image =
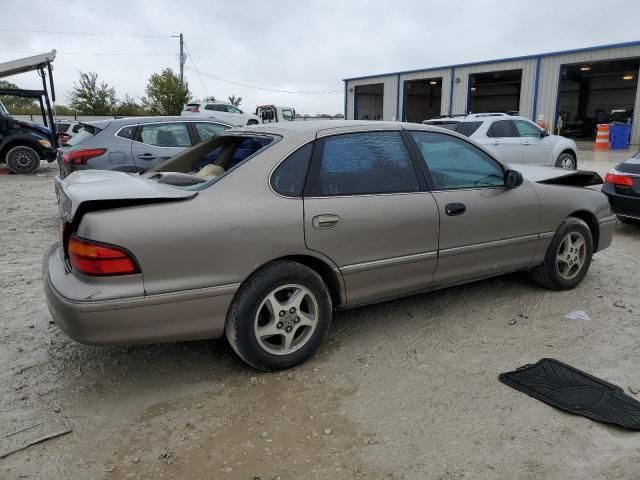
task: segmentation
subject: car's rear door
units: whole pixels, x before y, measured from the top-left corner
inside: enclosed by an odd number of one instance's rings
[[[136,167],[142,170],[146,170],[174,156],[192,145],[191,137],[190,137],[186,122],[157,122],[155,123],[147,123],[139,125],[132,143],[132,154]]]
[[[517,132],[521,140],[522,148],[522,163],[529,164],[553,165],[552,155],[554,143],[551,136],[542,137],[541,133],[541,129],[532,123],[524,120],[514,120],[513,122]]]
[[[427,288],[431,285],[435,269],[438,237],[438,209],[433,197],[427,190],[425,181],[409,152],[399,128],[392,131],[369,131],[332,135],[317,139],[304,196],[305,239],[307,247],[328,256],[340,269],[344,278],[348,301],[350,305],[375,301]]]
[[[538,240],[540,217],[540,207],[538,198],[531,184],[525,181],[520,187],[506,188],[504,182],[504,167],[481,149],[461,138],[443,133],[420,131],[411,131],[410,135],[428,168],[427,175],[440,215],[439,257],[434,283],[441,286],[523,268],[530,265]]]
[[[478,137],[473,137],[494,152],[498,158],[507,163],[520,163],[522,160],[522,141],[517,132],[511,120],[498,120],[492,122],[486,132],[486,136]]]

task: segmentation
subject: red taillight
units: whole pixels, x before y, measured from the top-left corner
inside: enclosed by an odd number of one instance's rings
[[[195,107],[191,109],[191,112],[194,113],[199,113],[199,107]]]
[[[609,183],[618,186],[629,187],[633,186],[633,178],[629,176],[619,173],[615,171],[611,171],[606,174],[605,179],[605,183]]]
[[[69,239],[68,248],[69,259],[72,267],[81,273],[92,276],[106,276],[125,275],[139,273],[139,268],[130,253],[118,247],[99,243],[79,238],[72,234]]]
[[[65,152],[63,155],[63,161],[68,164],[81,165],[85,165],[89,159],[99,156],[105,153],[107,149],[101,148],[95,149],[88,149]]]

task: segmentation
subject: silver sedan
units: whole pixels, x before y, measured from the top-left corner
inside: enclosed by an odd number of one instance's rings
[[[542,286],[556,291],[574,288],[587,274],[593,253],[610,246],[615,223],[606,196],[590,186],[602,182],[597,173],[520,165],[517,171],[468,138],[451,131],[425,125],[344,121],[340,122],[297,122],[232,129],[181,153],[143,175],[109,171],[81,171],[57,180],[62,237],[44,257],[44,282],[48,306],[55,321],[69,336],[87,344],[122,344],[226,337],[239,356],[258,370],[278,370],[296,365],[312,355],[329,331],[333,311],[523,270]]]

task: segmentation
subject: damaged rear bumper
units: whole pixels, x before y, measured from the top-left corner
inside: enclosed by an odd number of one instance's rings
[[[53,320],[68,336],[81,343],[97,345],[102,344],[137,344],[217,338],[223,335],[227,311],[239,284],[177,292],[105,300],[89,298],[75,299],[62,294],[61,290],[68,291],[63,282],[79,281],[77,277],[67,271],[59,253],[59,247],[57,243],[45,255],[43,265],[43,278],[46,301]],[[104,288],[96,294],[104,296]]]

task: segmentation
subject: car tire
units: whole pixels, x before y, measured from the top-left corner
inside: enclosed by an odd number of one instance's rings
[[[259,122],[255,120],[251,119],[253,120],[249,120],[247,123],[248,126],[257,125],[258,125]]]
[[[577,169],[577,162],[575,157],[569,153],[565,152],[560,154],[557,160],[556,159],[555,167],[560,168],[566,169],[573,170]]]
[[[299,263],[291,261],[277,261],[267,265],[250,276],[242,285],[236,294],[227,315],[225,334],[231,346],[241,359],[256,369],[264,371],[273,371],[286,369],[302,363],[316,351],[328,333],[332,318],[332,303],[329,291],[321,276],[313,270]]]
[[[591,232],[588,226],[583,220],[573,217],[569,217],[558,228],[548,248],[543,262],[530,271],[534,281],[545,288],[553,290],[567,290],[575,288],[585,277],[589,269],[593,252],[593,241]]]
[[[13,173],[18,174],[27,174],[35,172],[40,167],[40,154],[34,149],[25,145],[18,145],[8,150],[8,151],[5,157],[5,162]]]

